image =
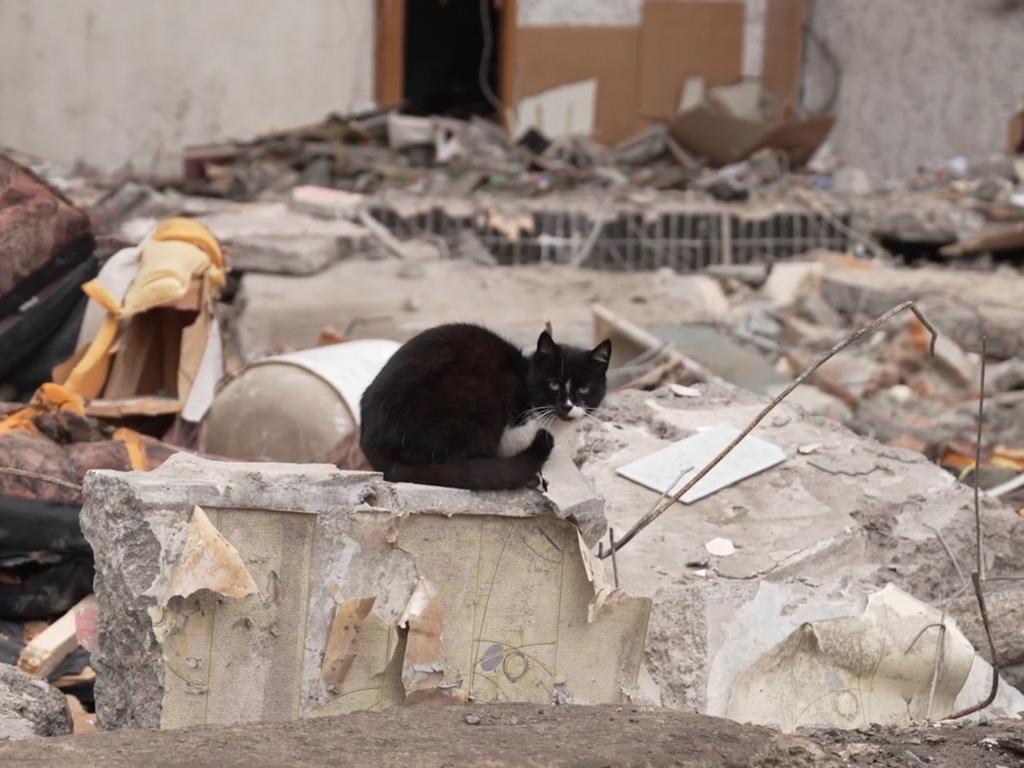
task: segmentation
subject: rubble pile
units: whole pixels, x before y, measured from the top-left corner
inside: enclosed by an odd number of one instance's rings
[[[766,377],[759,391],[773,395],[824,352],[870,320],[903,301],[912,300],[939,333],[933,356],[930,352],[930,332],[914,317],[895,320],[866,342],[846,351],[815,372],[790,398],[811,412],[829,416],[890,446],[916,450],[957,475],[972,469],[975,462],[982,337],[986,344],[986,403],[980,479],[983,488],[993,488],[1021,473],[1022,424],[1021,367],[1024,362],[1024,312],[1015,298],[1024,286],[1024,278],[1009,266],[988,274],[932,266],[909,270],[839,254],[821,253],[806,261],[780,265],[760,288],[752,288],[725,272],[712,272],[729,294],[730,314],[718,323],[725,336],[756,352],[762,367],[780,376],[778,382]],[[685,339],[681,346],[703,364],[726,378],[728,361],[720,348],[688,346]]]
[[[1024,282],[1024,169],[1019,158],[958,159],[899,182],[880,182],[829,157],[830,116],[771,118],[756,83],[713,89],[671,119],[609,149],[584,138],[550,139],[534,129],[515,139],[494,123],[376,112],[188,151],[181,182],[76,175],[0,160],[0,245],[0,343],[18,353],[0,360],[0,740],[88,728],[94,696],[100,727],[176,727],[313,717],[427,701],[665,705],[793,732],[804,727],[852,729],[957,716],[993,692],[984,716],[1014,717],[1024,710],[1020,564],[1024,549]],[[358,445],[360,395],[400,343],[420,330],[450,320],[476,320],[526,345],[546,323],[566,342],[613,338],[610,396],[592,417],[558,431],[544,490],[489,494],[386,483],[367,469]],[[726,454],[718,453],[825,353],[843,346]],[[868,322],[908,300],[920,314],[901,313],[849,349],[845,341]],[[983,611],[969,591],[975,571],[988,601]],[[240,461],[231,464],[185,455],[198,451]]]

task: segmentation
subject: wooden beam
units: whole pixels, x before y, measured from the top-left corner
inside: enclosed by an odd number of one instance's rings
[[[79,609],[91,606],[94,602],[94,596],[88,595],[55,622],[35,637],[21,650],[17,666],[31,676],[40,679],[46,678],[78,646],[75,617],[76,613]]]
[[[404,98],[404,89],[406,0],[377,0],[376,7],[375,98],[378,106],[383,108],[400,106]]]

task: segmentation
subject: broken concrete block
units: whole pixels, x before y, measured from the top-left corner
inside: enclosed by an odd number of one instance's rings
[[[944,621],[940,611],[889,585],[881,591],[868,595],[863,612],[821,620],[805,620],[782,641],[754,660],[733,682],[726,714],[732,720],[775,726],[788,733],[805,726],[854,728],[877,723],[885,725],[907,725],[911,720],[941,719],[982,700],[986,689],[976,684],[982,679],[991,680],[991,666],[981,659],[953,621],[947,619],[940,673],[935,675],[938,629],[929,630],[936,637],[922,638],[928,627]],[[1003,696],[987,708],[987,717],[1015,717],[1024,707],[1024,694],[1003,685]]]
[[[824,416],[841,423],[846,423],[848,419],[852,418],[853,413],[849,406],[836,396],[827,393],[812,385],[802,384],[788,396],[787,403],[800,407],[809,414]],[[776,385],[768,390],[766,394],[774,397],[785,389],[787,385]]]
[[[695,317],[704,322],[715,322],[727,320],[730,312],[730,305],[719,282],[713,278],[702,275],[681,275],[670,269],[659,270],[654,276],[657,292],[679,303],[680,311],[688,317]]]
[[[360,209],[365,203],[365,196],[357,193],[327,187],[307,185],[293,188],[290,193],[290,204],[293,210],[327,219],[354,219]]]
[[[364,228],[352,222],[341,219],[326,220],[292,210],[284,203],[239,204],[231,210],[211,214],[200,218],[229,248],[229,260],[232,268],[238,270],[300,275],[317,273],[338,260],[366,247],[368,243],[368,234]]]
[[[14,666],[0,663],[0,742],[50,736],[60,736],[72,733],[72,721],[64,695],[44,681],[34,679]]]
[[[1024,287],[1024,278],[1016,274],[959,273],[955,270],[932,268],[909,270],[877,268],[865,270],[839,269],[828,272],[822,279],[822,294],[833,307],[850,316],[877,316],[904,300],[913,300],[941,334],[947,335],[967,351],[979,351],[982,328],[987,336],[989,354],[1000,359],[1024,354],[1024,311],[1020,308],[1019,297]]]
[[[300,275],[318,273],[353,250],[349,241],[331,238],[302,236],[257,235],[250,237],[237,237],[230,241],[230,255],[232,268],[237,270]]]
[[[1001,672],[1011,685],[1024,690],[1024,589],[1018,584],[986,584],[986,605]],[[976,598],[972,593],[948,601],[948,614],[955,619],[964,633],[985,660],[991,662],[991,657]]]
[[[941,612],[890,585],[879,591],[834,582],[814,585],[792,582],[711,581],[665,588],[657,598],[647,659],[666,706],[694,708],[704,713],[779,728],[787,733],[804,726],[859,728],[874,722],[903,725],[926,716],[937,640],[926,632],[906,656],[903,652],[922,628],[940,621]],[[955,710],[982,700],[992,670],[948,617],[943,683],[932,703],[931,718],[940,719]],[[1024,705],[1024,694],[1006,685],[1002,697],[986,713],[991,717],[1014,717]],[[856,682],[862,674],[871,677],[870,685]]]
[[[617,554],[620,584],[631,593],[655,597],[647,655],[649,670],[667,706],[692,707],[707,714],[726,715],[728,692],[736,675],[752,663],[751,648],[761,655],[795,631],[802,620],[821,620],[864,612],[863,597],[890,583],[921,600],[936,603],[957,591],[962,584],[944,543],[964,567],[974,559],[973,491],[920,455],[860,437],[836,423],[784,403],[765,418],[753,434],[782,447],[789,458],[779,466],[690,505],[674,505]],[[767,400],[714,380],[701,386],[701,397],[676,397],[669,387],[653,392],[621,392],[608,396],[596,420],[584,426],[585,444],[578,454],[583,471],[606,501],[606,516],[620,537],[657,501],[659,495],[619,476],[616,469],[716,423],[743,428],[762,410]],[[983,496],[981,512],[989,574],[1015,574],[1024,542],[1024,530],[1013,510]],[[736,549],[728,557],[710,553],[704,544],[717,538],[728,539]],[[727,649],[722,654],[708,650],[719,645]],[[729,606],[751,605],[742,613]]]
[[[785,307],[814,292],[827,267],[823,263],[815,261],[776,262],[761,290],[775,307]]]
[[[100,624],[96,654],[98,719],[101,727],[167,727],[318,716],[429,700],[550,702],[558,694],[579,702],[621,702],[637,688],[651,600],[612,590],[574,525],[559,519],[552,503],[538,492],[482,493],[383,482],[376,473],[342,472],[331,466],[210,462],[179,454],[151,473],[94,472],[87,476],[83,528],[96,554]]]
[[[573,460],[584,441],[575,423],[560,422],[551,426],[555,439],[555,446],[543,469],[543,474],[547,487],[545,494],[555,505],[561,518],[571,520],[579,527],[582,537],[587,546],[593,548],[606,534],[607,526],[604,510],[605,500],[597,494],[592,484],[583,475]]]

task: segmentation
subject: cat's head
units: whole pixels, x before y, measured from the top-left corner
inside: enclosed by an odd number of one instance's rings
[[[539,337],[536,350],[530,359],[530,369],[528,379],[529,395],[533,409],[550,409],[548,412],[564,420],[579,419],[600,405],[606,393],[606,377],[611,354],[611,341],[606,339],[591,350],[582,349],[556,343],[546,329]]]

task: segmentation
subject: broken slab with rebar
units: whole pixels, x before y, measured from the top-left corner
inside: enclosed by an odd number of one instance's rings
[[[970,668],[966,681],[945,680],[951,687],[932,707],[933,720],[949,715],[952,699],[958,707],[982,700],[992,669],[981,655],[985,637],[967,608],[950,599],[963,592],[961,565],[968,568],[975,555],[973,491],[917,453],[882,445],[784,402],[753,433],[783,449],[785,462],[689,504],[674,504],[616,556],[622,588],[655,599],[646,662],[662,704],[783,727],[818,724],[852,729],[875,719],[886,695],[877,680],[879,701],[863,695],[855,702],[843,694],[843,675],[862,661],[904,664],[882,652],[901,638],[888,634],[867,607],[894,594],[890,584],[907,594],[878,616],[912,615],[915,632],[929,624],[942,623],[941,608],[946,606],[948,652],[939,668],[952,676]],[[627,391],[609,395],[599,421],[587,421],[576,460],[606,502],[608,521],[620,535],[658,502],[660,494],[621,476],[617,470],[716,424],[742,428],[764,408],[765,399],[711,379],[681,397],[671,386],[650,392]],[[1014,575],[1023,531],[1015,512],[994,499],[981,499],[986,561],[994,577]],[[748,695],[752,686],[767,679],[772,658],[843,711],[829,720],[822,711],[786,710]],[[937,656],[934,632],[915,647],[910,697],[920,709],[887,710],[887,722],[905,722],[928,712],[929,674]],[[1006,633],[1016,626],[997,579],[989,586],[1001,663],[1020,665],[1020,647]],[[825,647],[809,652],[821,632],[862,644],[861,660],[838,657]],[[1011,716],[1024,707],[1020,692],[1007,685],[989,715]],[[971,649],[959,641],[959,657],[953,657],[953,618],[961,625]],[[1020,669],[1004,669],[1004,680],[1016,685]],[[798,684],[792,701],[809,702]],[[821,678],[835,682],[832,688],[819,685]]]
[[[383,482],[375,473],[342,472],[331,466],[209,462],[180,453],[151,473],[94,472],[87,477],[83,528],[96,554],[99,617],[97,702],[100,727],[166,727],[310,717],[424,701],[624,702],[637,687],[652,601],[628,596],[608,585],[576,526],[558,517],[556,505],[537,492],[484,494]]]

